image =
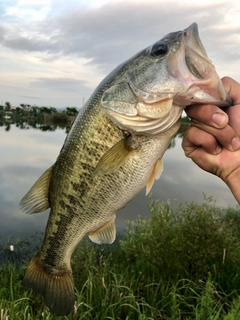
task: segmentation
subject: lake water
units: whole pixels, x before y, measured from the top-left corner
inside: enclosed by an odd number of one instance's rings
[[[66,129],[62,129],[58,128],[54,131],[43,131],[50,128],[33,129],[27,125],[18,128],[15,124],[4,124],[0,129],[0,146],[1,150],[0,165],[0,238],[4,239],[8,239],[12,237],[27,237],[38,231],[44,231],[48,217],[49,211],[32,215],[27,215],[19,210],[19,202],[32,185],[43,172],[52,165],[57,157],[66,136]],[[203,199],[202,192],[213,196],[219,206],[224,207],[231,206],[235,207],[237,203],[225,184],[218,178],[199,169],[191,160],[186,158],[181,147],[181,138],[175,138],[174,142],[175,146],[167,150],[164,156],[164,170],[160,179],[156,181],[152,190],[152,194],[154,198],[166,201],[170,199],[172,203],[196,200],[202,203]],[[125,220],[134,220],[140,215],[144,217],[149,216],[148,209],[149,198],[145,196],[145,189],[140,194],[131,201],[125,208],[118,212],[117,217],[117,230],[119,231],[123,229],[125,225]]]

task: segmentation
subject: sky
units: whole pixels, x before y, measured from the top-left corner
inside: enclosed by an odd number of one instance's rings
[[[221,77],[227,75],[240,82],[240,0],[206,0],[197,1],[147,0],[143,1],[131,0],[67,0],[1,0],[0,5],[0,104],[4,105],[6,101],[17,107],[21,103],[40,106],[50,106],[58,108],[69,106],[81,108],[101,80],[118,65],[132,56],[139,51],[160,39],[168,33],[184,29],[194,22],[198,23],[200,37],[207,52]]]

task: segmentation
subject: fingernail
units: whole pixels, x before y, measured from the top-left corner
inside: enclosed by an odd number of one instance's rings
[[[235,151],[239,149],[240,149],[240,140],[238,138],[234,137],[232,140],[232,143],[231,144],[234,150]]]
[[[212,117],[213,122],[217,125],[220,126],[224,125],[223,124],[226,120],[226,115],[221,113],[214,113]]]

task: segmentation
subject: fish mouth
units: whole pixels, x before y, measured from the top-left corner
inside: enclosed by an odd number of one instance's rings
[[[172,99],[176,105],[185,106],[196,103],[203,104],[214,104],[220,107],[227,107],[232,104],[232,100],[228,95],[216,71],[214,66],[208,56],[199,36],[197,23],[193,23],[189,27],[182,31],[176,33],[175,38],[171,39],[174,34],[168,36],[170,41],[179,43],[178,49],[170,53],[166,58],[166,69],[169,74],[170,78],[169,82],[175,83],[176,89],[171,86],[161,91],[156,88],[152,87],[153,90],[145,90],[140,86],[131,81],[128,84],[134,94],[141,99],[145,103],[150,105],[166,99]]]
[[[181,85],[181,89],[174,98],[175,103],[188,105],[195,103],[201,103],[214,104],[221,107],[226,107],[231,105],[232,101],[226,92],[222,82],[217,73],[214,66],[209,58],[199,37],[198,28],[197,24],[193,23],[183,31],[180,45],[178,51],[170,56],[168,59],[168,73],[175,78],[180,79]]]

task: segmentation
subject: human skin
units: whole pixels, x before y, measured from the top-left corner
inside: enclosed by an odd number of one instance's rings
[[[187,131],[183,139],[182,146],[186,156],[192,159],[200,168],[221,178],[229,187],[239,204],[240,204],[240,118],[240,84],[230,77],[224,77],[222,81],[227,92],[233,102],[233,106],[222,109],[213,105],[192,105],[186,108],[187,115],[192,119],[190,128]]]

